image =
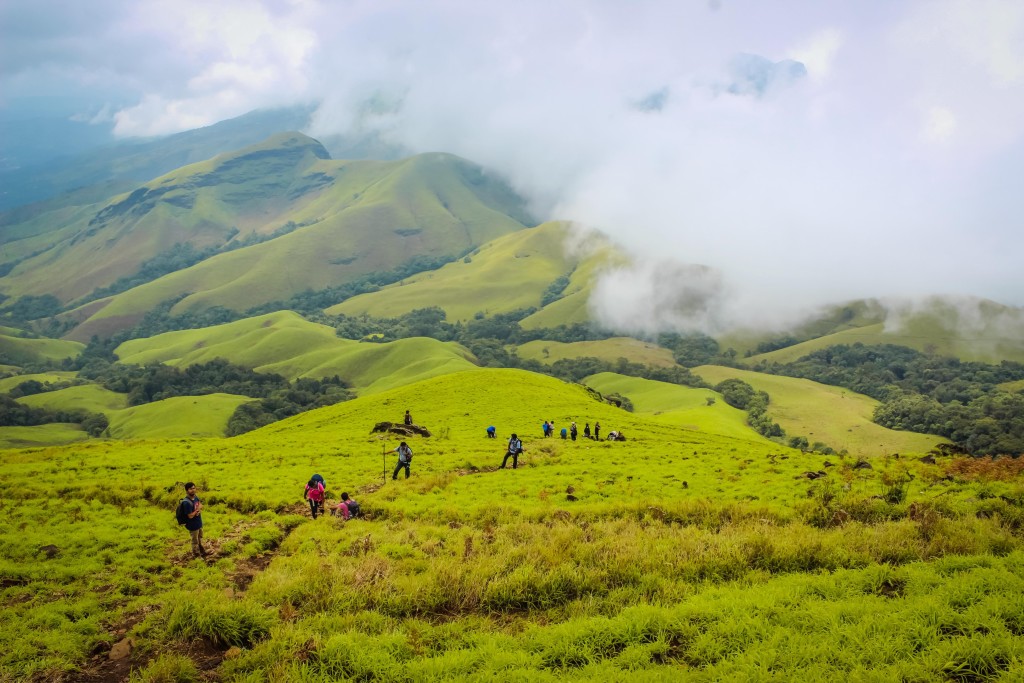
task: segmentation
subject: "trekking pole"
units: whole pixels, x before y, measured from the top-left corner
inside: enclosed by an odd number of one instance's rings
[[[387,475],[386,451],[386,447],[384,443],[382,443],[382,452],[383,474],[383,484],[381,485],[386,485]]]

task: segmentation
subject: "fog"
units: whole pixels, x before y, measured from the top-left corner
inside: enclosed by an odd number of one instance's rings
[[[105,94],[83,115],[112,122],[119,136],[164,134],[207,124],[257,108],[300,103],[319,104],[308,130],[313,135],[374,133],[414,151],[446,151],[468,158],[507,178],[530,202],[539,219],[567,219],[607,234],[633,257],[632,265],[608,272],[595,289],[594,310],[604,322],[631,330],[684,329],[720,330],[734,325],[779,326],[820,305],[867,297],[911,303],[939,293],[964,304],[978,297],[1023,306],[1024,196],[1017,186],[1024,175],[1024,5],[1013,0],[899,0],[882,4],[800,1],[630,2],[597,1],[486,3],[459,0],[423,2],[280,0],[234,2],[100,0],[84,13],[77,2],[14,2],[4,3],[0,88],[6,103],[53,88]]]

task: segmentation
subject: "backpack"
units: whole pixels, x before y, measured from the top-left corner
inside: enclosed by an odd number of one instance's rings
[[[176,509],[175,516],[176,520],[179,525],[185,525],[189,520],[188,515],[189,513],[185,511],[185,504],[187,501],[187,499],[182,499],[179,503]]]
[[[311,481],[320,482],[326,490],[326,483],[323,477],[319,474],[315,474],[311,476]]]
[[[359,503],[355,501],[350,499],[350,500],[345,502],[345,503],[349,510],[350,516],[354,518],[358,517],[362,517],[362,512]]]

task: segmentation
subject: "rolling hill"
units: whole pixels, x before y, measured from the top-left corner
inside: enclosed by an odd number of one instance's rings
[[[149,338],[127,341],[114,351],[123,363],[142,364],[157,362],[182,367],[219,358],[263,372],[278,373],[288,378],[341,376],[359,393],[369,393],[430,377],[475,368],[471,354],[458,344],[426,338],[411,338],[389,343],[367,343],[338,338],[331,327],[306,321],[291,311],[282,311],[214,327],[166,333]]]
[[[80,302],[84,305],[69,316],[83,323],[68,336],[83,341],[97,333],[104,336],[130,325],[160,302],[178,297],[175,313],[215,306],[243,310],[303,292],[341,285],[366,274],[392,270],[415,259],[452,260],[496,237],[522,229],[529,220],[519,196],[474,165],[449,155],[429,154],[394,162],[332,161],[320,143],[296,133],[279,135],[261,144],[178,169],[94,210],[76,212],[68,225],[52,215],[37,218],[33,224],[12,226],[33,249],[0,282],[0,291],[9,296],[52,294],[65,303]],[[207,258],[127,290],[92,302],[89,295],[124,278],[138,277],[141,266],[184,246]],[[52,227],[46,237],[39,234],[37,223]]]
[[[532,229],[512,233],[495,239],[475,250],[467,257],[434,270],[413,276],[374,292],[358,295],[325,310],[329,314],[359,315],[366,314],[376,317],[396,317],[416,309],[437,306],[446,312],[448,322],[467,321],[479,316],[488,317],[521,309],[534,308],[544,311],[544,296],[560,277],[566,282],[553,297],[552,307],[569,298],[585,302],[591,283],[588,275],[608,261],[607,254],[597,249],[582,255],[580,250],[569,248],[574,235],[570,225],[563,222],[550,222]],[[566,314],[547,318],[557,320],[556,324],[586,322],[589,317],[585,304]],[[532,326],[530,316],[521,323],[528,328]],[[568,309],[563,304],[560,308],[565,314]]]
[[[808,380],[778,376],[719,366],[698,366],[692,371],[713,386],[729,378],[741,379],[757,390],[767,392],[771,398],[767,413],[791,436],[806,436],[810,444],[821,442],[837,451],[845,451],[858,455],[897,453],[925,453],[944,441],[941,437],[915,433],[890,430],[872,422],[871,417],[878,401],[845,389],[821,384]]]

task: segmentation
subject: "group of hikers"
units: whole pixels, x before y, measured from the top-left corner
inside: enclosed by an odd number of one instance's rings
[[[186,497],[179,503],[176,513],[177,521],[190,532],[193,556],[205,558],[208,553],[202,543],[203,536],[202,503],[196,493],[196,485],[189,481],[185,486]],[[305,487],[303,497],[308,502],[313,519],[323,515],[328,507],[326,482],[321,474],[314,474]],[[341,492],[339,503],[330,507],[331,516],[341,516],[345,520],[362,516],[360,505],[345,492]],[[397,463],[392,473],[392,480],[397,480],[399,474],[404,468],[406,480],[410,477],[413,452],[405,440],[391,452],[397,453]],[[510,458],[512,462],[512,469],[517,469],[519,457],[524,452],[523,443],[516,433],[511,433],[500,468],[505,469]],[[562,428],[560,434],[562,439],[569,437],[575,442],[578,435],[577,425],[573,421],[569,428]],[[583,437],[600,439],[600,422],[595,422],[592,436],[589,422],[584,426]],[[542,426],[544,437],[552,437],[555,431],[554,422],[545,420]],[[487,438],[497,439],[496,428],[492,425],[486,428]],[[406,409],[403,421],[404,425],[412,427],[413,421],[410,412]],[[608,438],[614,440],[619,434],[611,431]]]
[[[314,474],[305,486],[304,497],[309,503],[313,520],[324,513],[327,505],[326,492],[326,483],[322,475]],[[331,516],[341,516],[344,520],[362,516],[361,508],[358,502],[351,498],[347,492],[342,492],[338,503],[331,508]]]
[[[579,433],[576,422],[574,420],[568,428],[562,427],[560,431],[560,436],[563,440],[570,437],[572,441],[576,441]],[[590,423],[586,422],[583,431],[583,437],[589,439],[600,440],[600,435],[601,427],[599,422],[595,422],[592,437]],[[555,430],[555,425],[553,420],[549,421],[545,420],[542,426],[542,430],[544,438],[553,437]]]

